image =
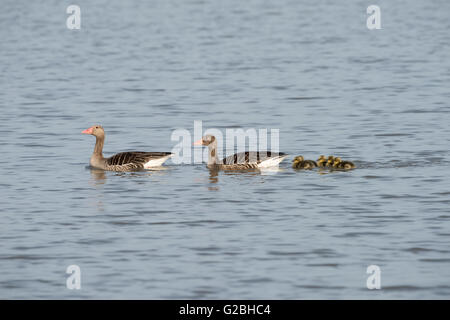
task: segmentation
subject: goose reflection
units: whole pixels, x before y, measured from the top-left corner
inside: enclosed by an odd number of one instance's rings
[[[93,167],[87,167],[91,169],[90,170],[91,177],[88,183],[95,188],[95,192],[89,192],[89,200],[90,206],[94,208],[97,212],[104,212],[105,208],[103,200],[104,200],[104,186],[107,180],[107,176],[104,170],[92,168]]]
[[[115,176],[130,178],[139,178],[152,176],[156,174],[165,174],[168,169],[170,168],[166,167],[156,167],[151,169],[145,170],[140,170],[131,172],[127,172],[109,173]],[[90,169],[91,177],[90,184],[97,187],[105,184],[108,178],[107,177],[108,173],[104,170],[91,167],[87,167]]]
[[[222,171],[223,175],[232,176],[257,176],[272,175],[285,171],[285,170],[279,167],[274,166],[274,167],[254,169],[239,170],[229,171],[226,170]],[[210,170],[209,168],[209,182],[215,184],[219,182],[219,174],[220,170],[211,168]]]
[[[97,187],[105,184],[106,183],[107,177],[104,170],[98,169],[97,169],[90,167],[91,178],[90,183],[92,185]]]
[[[214,169],[210,169],[209,172],[209,182],[214,184],[218,182],[219,170]]]
[[[219,189],[218,185],[214,185],[219,181],[219,170],[215,169],[209,169],[209,181],[211,185],[209,187],[208,185],[208,190],[213,191],[218,191]]]

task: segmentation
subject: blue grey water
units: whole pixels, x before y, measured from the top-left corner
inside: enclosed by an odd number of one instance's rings
[[[381,7],[381,30],[367,30],[367,1],[206,1],[198,0],[176,1],[29,1],[3,0],[0,13],[0,298],[201,299],[450,299],[450,155],[449,148],[450,126],[450,1],[372,1]],[[280,129],[280,150],[291,154],[277,174],[223,173],[213,177],[203,164],[175,164],[168,160],[165,170],[133,173],[97,172],[87,167],[95,139],[80,131],[100,122],[106,129],[105,155],[127,150],[171,151],[176,143],[169,138],[175,129],[183,128],[192,131],[195,120],[202,120],[204,128]],[[331,154],[355,161],[359,168],[349,172],[296,172],[289,166],[293,156],[301,154],[310,159]],[[66,29],[66,7],[72,3],[81,6],[81,30]],[[73,264],[81,267],[81,290],[66,289],[66,267]],[[366,288],[368,265],[378,265],[381,270],[381,291]]]

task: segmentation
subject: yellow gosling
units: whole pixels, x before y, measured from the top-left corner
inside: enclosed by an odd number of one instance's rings
[[[333,156],[329,156],[327,161],[326,164],[327,167],[332,167],[335,160],[335,157]]]
[[[319,155],[321,156],[317,159],[317,163],[318,167],[326,167],[327,161],[327,160],[324,155]]]
[[[298,156],[294,158],[292,167],[295,169],[306,169],[306,170],[315,168],[317,165],[315,161],[311,160],[304,160],[304,157],[302,156]]]
[[[356,167],[353,162],[347,161],[342,161],[341,158],[337,157],[334,162],[333,164],[333,168],[337,169],[341,169],[348,170],[353,169]]]

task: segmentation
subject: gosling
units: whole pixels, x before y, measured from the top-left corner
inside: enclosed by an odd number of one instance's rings
[[[334,161],[335,161],[335,157],[330,155],[328,158],[327,162],[326,163],[326,167],[333,167]]]
[[[298,156],[294,158],[292,167],[295,169],[302,169],[309,170],[317,167],[317,163],[315,161],[311,160],[304,160],[304,157],[302,156]]]
[[[348,170],[353,169],[356,167],[355,164],[349,161],[342,161],[340,157],[336,157],[333,163],[333,168],[335,169],[339,169]]]
[[[327,160],[324,155],[320,155],[320,156],[317,161],[317,166],[320,167],[326,167],[327,163]]]

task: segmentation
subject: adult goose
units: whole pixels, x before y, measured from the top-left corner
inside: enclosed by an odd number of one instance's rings
[[[222,170],[239,170],[256,169],[267,168],[276,166],[288,156],[286,153],[277,153],[269,151],[262,151],[258,152],[254,151],[248,152],[241,152],[227,157],[221,160],[217,159],[217,141],[215,137],[211,135],[207,135],[193,143],[196,145],[208,146],[209,151],[208,156],[208,162],[207,167],[211,169]]]
[[[96,137],[96,142],[93,153],[90,159],[90,164],[92,167],[109,171],[117,171],[121,172],[128,171],[133,171],[143,169],[147,169],[153,167],[160,166],[173,155],[169,152],[125,152],[119,153],[108,158],[104,158],[102,153],[105,139],[105,133],[103,127],[99,125],[95,125],[81,132],[84,134],[89,134]]]

